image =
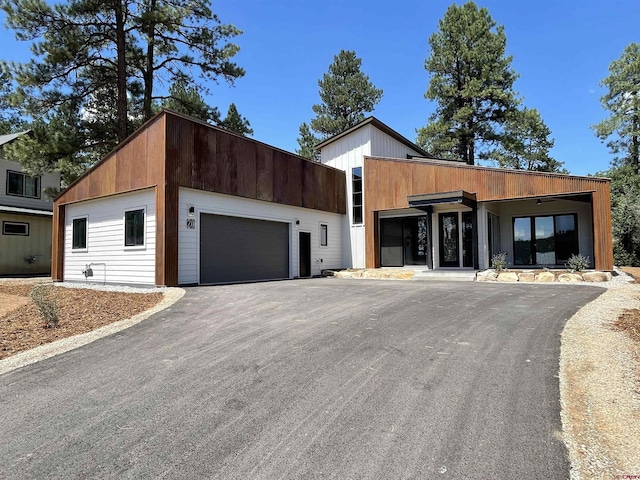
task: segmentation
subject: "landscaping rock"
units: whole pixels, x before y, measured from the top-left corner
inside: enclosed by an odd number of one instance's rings
[[[578,274],[574,273],[566,273],[558,276],[558,281],[562,283],[571,283],[582,282],[583,280],[582,276]]]
[[[584,281],[589,282],[606,282],[612,280],[612,274],[609,272],[602,272],[597,271],[593,272],[586,272],[582,274]]]
[[[535,282],[554,282],[555,280],[555,276],[553,273],[549,272],[542,272],[535,275]]]
[[[476,275],[476,281],[496,281],[498,276],[497,272],[494,270],[484,270],[486,271],[477,272]]]
[[[523,272],[519,274],[519,281],[522,282],[535,282],[535,274],[532,272]]]
[[[502,272],[498,274],[497,279],[498,282],[516,282],[519,280],[518,276],[519,275],[514,272]]]

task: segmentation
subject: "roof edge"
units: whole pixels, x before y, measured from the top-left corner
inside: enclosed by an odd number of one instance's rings
[[[407,159],[383,157],[364,155],[365,160],[366,159],[390,161],[404,163],[425,164],[425,163],[450,167],[451,168],[461,168],[481,170],[504,172],[508,173],[538,176],[554,176],[562,178],[567,177],[606,182],[611,182],[611,178],[607,177],[568,174],[552,172],[544,172],[525,170],[519,170],[485,166],[469,165],[462,163],[448,160],[428,158],[420,159]]]
[[[338,134],[324,140],[314,147],[318,150],[340,139],[365,126],[370,124],[386,134],[422,155],[428,158],[432,158],[433,157],[417,145],[373,116],[369,116],[357,124]]]

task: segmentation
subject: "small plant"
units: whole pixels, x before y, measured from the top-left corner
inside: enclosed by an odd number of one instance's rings
[[[491,261],[491,267],[498,272],[502,271],[507,270],[508,264],[506,260],[507,252],[502,252],[496,254],[492,256]]]
[[[55,297],[55,287],[51,285],[40,284],[33,287],[30,293],[30,297],[31,299],[37,307],[41,316],[45,323],[45,328],[53,328],[57,327],[59,321],[57,309],[57,301]]]
[[[589,257],[586,257],[581,254],[576,255],[572,254],[568,260],[567,264],[565,266],[571,270],[571,272],[580,272],[588,269],[590,265],[590,261]]]

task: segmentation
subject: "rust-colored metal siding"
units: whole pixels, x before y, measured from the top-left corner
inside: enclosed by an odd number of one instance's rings
[[[476,194],[477,201],[492,201],[552,195],[580,193],[592,194],[595,268],[603,270],[613,270],[613,264],[609,182],[608,179],[507,170],[469,166],[461,164],[447,164],[436,161],[419,161],[372,158],[365,157],[364,166],[365,212],[365,224],[375,226],[374,212],[391,209],[408,207],[407,195],[412,195],[462,190]],[[366,228],[366,267],[379,266],[376,253],[374,228]]]
[[[261,143],[165,110],[148,122],[67,189],[54,201],[53,250],[52,275],[55,280],[63,280],[64,205],[151,187],[156,187],[156,285],[176,285],[178,280],[178,202],[179,188],[184,187],[342,214],[346,213],[345,186],[346,178],[344,172],[296,156]]]

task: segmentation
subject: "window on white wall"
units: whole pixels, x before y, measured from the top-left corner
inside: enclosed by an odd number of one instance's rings
[[[352,202],[353,224],[363,224],[363,209],[362,186],[362,167],[356,167],[352,169]]]
[[[325,224],[320,224],[320,246],[327,246],[328,244],[328,226]]]
[[[2,234],[4,235],[29,236],[29,223],[22,222],[18,222],[2,221]]]
[[[144,209],[136,209],[138,210],[126,211],[125,214],[125,246],[144,246],[144,219],[145,213]]]
[[[8,195],[12,195],[33,198],[40,198],[40,176],[31,177],[21,172],[7,171],[6,191]]]
[[[72,249],[76,250],[79,249],[87,249],[87,217],[73,219],[72,224]]]

